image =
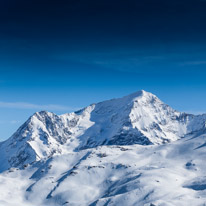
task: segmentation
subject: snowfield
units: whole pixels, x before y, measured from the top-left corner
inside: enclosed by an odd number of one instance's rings
[[[110,100],[92,105],[74,113],[66,114],[60,116],[47,112],[36,113],[24,124],[18,130],[13,136],[4,142],[0,143],[0,205],[5,206],[112,206],[120,205],[125,206],[202,206],[206,205],[206,131],[205,127],[206,115],[194,115],[182,113],[174,110],[162,102],[153,94],[144,91],[140,91],[122,98]]]

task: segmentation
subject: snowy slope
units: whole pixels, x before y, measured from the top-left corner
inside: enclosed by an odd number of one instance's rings
[[[69,206],[114,206],[118,205],[131,206],[185,206],[189,205],[194,206],[204,206],[206,202],[206,178],[205,174],[206,168],[205,160],[206,156],[206,135],[201,135],[196,137],[190,136],[174,142],[162,145],[155,145],[103,146],[82,150],[78,152],[71,152],[67,154],[51,157],[47,160],[29,166],[22,170],[13,168],[0,174],[0,205],[9,206],[14,206],[18,205],[25,206],[58,206],[62,205]]]
[[[49,112],[37,112],[24,123],[13,136],[6,141],[0,144],[0,162],[2,171],[11,167],[22,167],[40,160],[46,159],[54,155],[66,154],[72,151],[78,151],[83,149],[96,147],[100,145],[129,145],[138,144],[143,145],[162,144],[177,140],[191,133],[197,133],[201,134],[205,132],[205,125],[206,115],[192,115],[178,112],[162,102],[154,95],[148,92],[140,91],[121,98],[109,100],[91,105],[79,111],[59,116]]]
[[[69,206],[114,206],[118,205],[133,206],[206,206],[206,166],[205,162],[206,154],[206,115],[193,115],[179,112],[166,105],[153,94],[144,91],[140,91],[122,98],[109,100],[91,105],[77,112],[59,115],[44,111],[35,113],[7,140],[0,144],[0,205],[5,206],[58,206],[62,205]]]

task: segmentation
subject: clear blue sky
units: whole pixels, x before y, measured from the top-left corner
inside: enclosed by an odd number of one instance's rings
[[[141,89],[154,93],[162,100],[177,110],[195,113],[206,112],[206,11],[206,1],[196,0],[163,1],[159,0],[155,1],[149,0],[142,1],[104,0],[74,1],[34,0],[6,1],[2,0],[0,6],[0,140],[6,139],[31,115],[36,111],[47,110],[60,114],[73,111],[92,103],[116,97],[120,97]]]

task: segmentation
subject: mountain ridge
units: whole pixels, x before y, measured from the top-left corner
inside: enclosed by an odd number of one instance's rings
[[[120,205],[135,206],[183,206],[187,205],[200,206],[205,205],[206,199],[205,163],[206,141],[206,115],[195,115],[178,112],[164,103],[151,93],[140,91],[124,97],[105,101],[90,105],[78,111],[61,115],[43,111],[34,113],[8,140],[0,143],[0,205],[9,206],[19,205],[24,206],[81,206],[85,205],[94,206],[113,206]]]
[[[0,162],[9,162],[5,168],[12,167],[23,167],[23,165],[46,159],[54,155],[61,155],[76,150],[80,150],[95,147],[102,145],[129,145],[138,144],[143,145],[162,144],[178,140],[191,133],[204,130],[205,126],[206,115],[192,115],[176,111],[163,102],[151,93],[142,90],[120,98],[112,99],[89,105],[89,106],[75,112],[59,115],[45,111],[37,112],[33,115],[6,141],[0,144],[1,151],[4,151]]]

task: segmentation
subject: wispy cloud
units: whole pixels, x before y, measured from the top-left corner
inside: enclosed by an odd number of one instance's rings
[[[0,101],[0,108],[5,108],[22,109],[30,109],[41,110],[45,110],[52,111],[50,110],[59,111],[72,111],[80,109],[78,108],[77,108],[66,106],[51,104],[45,105],[41,105],[35,104],[24,102],[4,102]]]
[[[96,52],[90,51],[86,53],[87,54],[81,52],[75,53],[76,52],[70,53],[58,54],[51,56],[54,58],[59,59],[57,60],[75,61],[79,63],[95,65],[103,67],[107,69],[111,69],[116,71],[127,72],[143,73],[146,71],[152,73],[163,72],[156,69],[159,68],[153,65],[157,65],[160,61],[166,61],[167,59],[166,55],[154,54],[150,52],[149,53],[149,54],[142,51],[137,51],[133,50],[127,51],[118,50],[120,51],[114,50],[116,51],[104,51],[100,52],[94,51]],[[144,72],[141,71],[144,66]]]
[[[206,111],[200,111],[191,110],[187,111],[183,111],[188,114],[192,114],[197,115],[206,114]]]
[[[0,124],[17,124],[22,123],[22,121],[16,120],[6,120],[8,121],[4,120],[0,120]]]
[[[183,66],[194,65],[205,65],[206,63],[206,61],[186,61],[188,62],[184,62],[179,65]]]

